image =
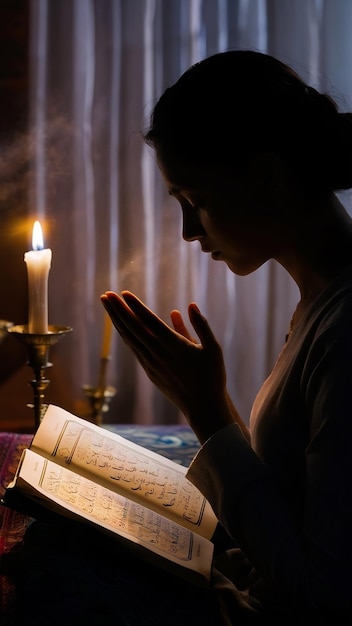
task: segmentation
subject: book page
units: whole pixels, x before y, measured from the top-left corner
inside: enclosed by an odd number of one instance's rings
[[[187,529],[132,501],[38,455],[27,448],[23,453],[15,483],[19,488],[32,495],[47,499],[42,505],[71,517],[70,513],[92,523],[133,542],[179,565],[200,572],[205,578],[209,579],[213,550],[213,543],[193,533]]]
[[[131,442],[121,436],[73,415],[57,406],[50,405],[39,427],[30,448],[39,453],[43,453],[57,463],[130,498],[204,536],[210,539],[215,529],[217,520],[208,502],[200,492],[185,476],[187,469],[160,455]]]

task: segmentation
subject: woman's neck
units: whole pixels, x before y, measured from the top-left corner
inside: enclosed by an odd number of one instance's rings
[[[318,206],[306,207],[306,211],[299,210],[299,216],[292,223],[285,242],[277,259],[291,275],[297,284],[301,294],[301,309],[305,309],[316,296],[336,277],[352,265],[352,220],[339,200],[334,195]]]

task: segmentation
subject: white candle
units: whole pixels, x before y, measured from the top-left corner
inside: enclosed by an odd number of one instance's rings
[[[33,226],[32,243],[33,250],[25,253],[24,258],[27,266],[29,298],[29,314],[28,327],[29,333],[44,334],[48,333],[48,276],[51,265],[52,253],[51,249],[44,249],[42,230],[39,221],[36,221]]]

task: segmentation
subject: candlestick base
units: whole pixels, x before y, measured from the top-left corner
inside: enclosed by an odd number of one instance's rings
[[[92,419],[94,423],[100,426],[103,422],[103,416],[109,409],[109,404],[111,400],[116,394],[116,390],[113,386],[109,386],[102,388],[89,385],[84,385],[83,389],[88,399],[89,399],[92,411]]]
[[[34,370],[35,379],[30,381],[34,395],[34,403],[30,407],[34,409],[35,421],[35,430],[37,430],[47,406],[43,403],[44,397],[44,392],[50,381],[44,377],[44,369],[53,366],[48,360],[50,347],[54,345],[66,334],[72,331],[72,327],[51,325],[48,326],[48,333],[38,334],[40,333],[29,333],[27,325],[15,325],[8,327],[7,332],[11,333],[20,341],[27,345],[28,353],[28,365]]]
[[[109,403],[116,393],[116,389],[114,387],[106,385],[106,374],[109,361],[111,360],[109,356],[102,356],[100,359],[99,377],[97,386],[86,385],[82,386],[85,393],[90,402],[92,411],[92,419],[97,425],[101,425],[103,421],[103,414],[107,412],[109,408]]]

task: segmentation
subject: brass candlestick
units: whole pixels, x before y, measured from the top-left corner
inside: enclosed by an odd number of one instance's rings
[[[13,326],[13,322],[7,320],[1,319],[0,320],[0,343],[4,340],[8,333],[7,332],[10,327]]]
[[[56,344],[64,335],[72,330],[71,327],[48,325],[48,333],[38,334],[40,333],[29,333],[27,325],[15,325],[8,328],[8,332],[12,334],[19,340],[27,345],[29,359],[27,364],[32,367],[35,377],[30,383],[33,389],[34,397],[34,401],[33,405],[27,405],[34,409],[35,421],[35,431],[37,429],[47,406],[43,403],[44,397],[44,392],[50,381],[44,375],[44,370],[53,365],[48,360],[50,347]]]
[[[116,395],[116,390],[114,387],[106,385],[106,373],[108,362],[110,361],[110,357],[102,357],[100,361],[100,369],[98,382],[97,386],[86,385],[82,386],[85,393],[90,402],[92,411],[92,419],[97,425],[101,425],[103,421],[103,414],[108,411],[110,401]]]

